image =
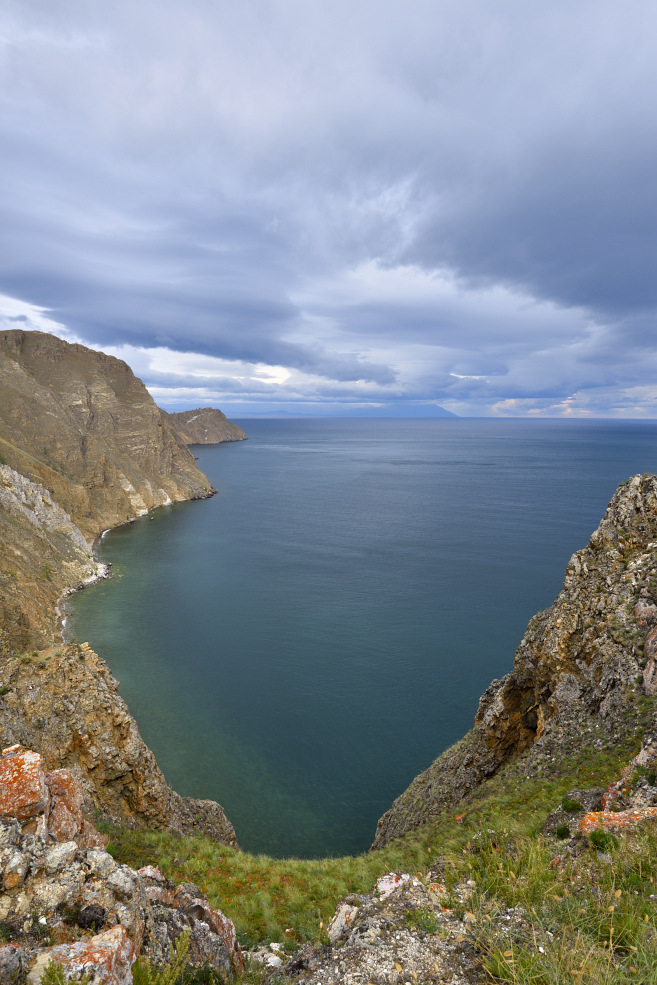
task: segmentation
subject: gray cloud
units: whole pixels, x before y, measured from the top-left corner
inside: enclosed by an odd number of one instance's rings
[[[301,375],[277,390],[281,401],[362,399],[364,381],[371,401],[440,400],[461,413],[527,412],[569,399],[584,412],[606,413],[627,405],[654,416],[656,224],[654,47],[657,13],[648,1],[558,0],[542,7],[511,0],[492,6],[482,0],[336,0],[309,5],[298,0],[261,0],[247,6],[204,0],[120,0],[110,5],[0,3],[0,292],[49,309],[52,317],[92,345],[156,347],[288,368]],[[247,392],[222,372],[211,384],[219,392]]]

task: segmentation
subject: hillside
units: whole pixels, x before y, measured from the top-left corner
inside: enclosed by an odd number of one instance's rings
[[[213,444],[217,443],[247,440],[247,435],[239,426],[227,420],[226,416],[218,409],[209,407],[174,413],[161,412],[170,424],[177,429],[183,440],[188,444]]]
[[[170,425],[142,383],[123,361],[40,332],[0,331],[0,461],[5,467],[0,475],[0,647],[10,652],[53,644],[57,635],[56,602],[65,590],[93,577],[97,569],[91,556],[91,543],[97,535],[158,505],[209,496],[214,492],[176,429]]]
[[[0,451],[12,468],[50,490],[56,502],[66,510],[87,539],[150,508],[164,503],[204,497],[211,493],[210,484],[175,429],[167,421],[140,380],[124,362],[106,354],[38,332],[0,331]]]

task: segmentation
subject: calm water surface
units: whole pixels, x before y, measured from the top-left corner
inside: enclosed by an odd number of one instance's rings
[[[90,641],[121,681],[121,691],[170,784],[182,794],[219,800],[234,824],[242,848],[277,855],[318,856],[367,850],[379,817],[419,771],[471,726],[479,696],[491,680],[511,670],[514,650],[532,613],[549,605],[560,588],[568,557],[588,541],[618,483],[632,474],[657,468],[657,425],[653,422],[433,420],[243,420],[249,442],[192,449],[219,493],[211,500],[167,507],[105,536],[99,554],[114,564],[115,577],[76,596],[69,632]]]

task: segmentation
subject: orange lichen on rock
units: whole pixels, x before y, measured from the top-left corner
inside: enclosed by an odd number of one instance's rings
[[[644,820],[657,817],[657,807],[650,807],[641,809],[621,811],[590,812],[579,822],[579,830],[582,835],[588,835],[598,828],[607,831],[614,829],[623,829],[634,827]]]
[[[131,969],[135,959],[135,948],[124,927],[119,925],[90,939],[72,944],[57,945],[42,951],[30,975],[31,980],[38,981],[40,974],[51,960],[61,965],[66,975],[89,976],[95,985],[129,985],[132,981]]]
[[[0,816],[14,817],[21,823],[42,815],[48,810],[50,803],[50,795],[46,784],[43,758],[37,753],[26,750],[21,745],[15,745],[2,750],[0,761]]]
[[[58,842],[75,840],[80,848],[105,847],[106,839],[87,821],[82,818],[83,792],[80,783],[71,770],[65,769],[46,772],[42,756],[19,745],[14,745],[3,750],[0,759],[0,817],[15,817],[23,827],[38,820],[37,830],[41,837]]]

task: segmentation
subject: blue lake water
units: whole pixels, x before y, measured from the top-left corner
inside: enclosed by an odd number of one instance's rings
[[[620,480],[657,467],[657,422],[469,420],[242,420],[249,442],[192,448],[218,492],[211,500],[173,505],[106,535],[99,554],[114,564],[114,578],[76,595],[68,631],[92,644],[121,681],[121,691],[172,787],[182,794],[219,800],[235,827],[241,847],[252,852],[311,857],[358,852],[369,848],[378,818],[418,773],[471,726],[480,695],[492,679],[511,670],[514,651],[532,614],[553,602],[570,555],[586,543]]]

